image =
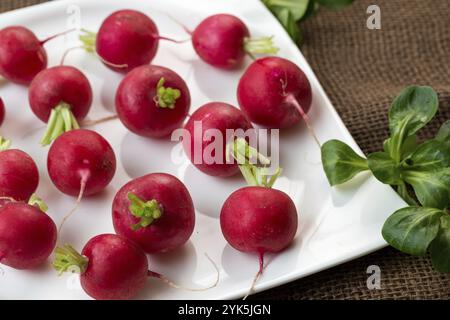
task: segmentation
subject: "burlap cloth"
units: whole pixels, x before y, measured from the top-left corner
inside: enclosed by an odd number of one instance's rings
[[[440,100],[439,114],[429,127],[423,132],[423,136],[432,136],[443,121],[450,118],[450,0],[356,0],[353,5],[340,12],[321,10],[316,16],[302,24],[305,39],[302,50],[343,120],[361,148],[366,152],[378,150],[387,135],[387,110],[393,98],[408,84],[430,85],[439,92]],[[271,290],[252,296],[261,299],[387,299],[391,298],[430,299],[450,299],[450,275],[439,274],[433,270],[428,257],[418,258],[408,256],[390,248],[386,248],[370,255]],[[373,3],[381,7],[381,30],[370,30],[366,28],[366,8]],[[367,277],[366,270],[369,265],[378,265],[381,269],[381,290],[368,290],[366,284]],[[40,0],[0,0],[0,12],[46,1]]]

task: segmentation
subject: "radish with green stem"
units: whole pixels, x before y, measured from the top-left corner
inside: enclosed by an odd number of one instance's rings
[[[251,38],[250,33],[244,22],[235,16],[228,14],[217,14],[208,17],[199,24],[192,33],[192,42],[195,50],[202,60],[216,67],[224,69],[233,69],[241,66],[245,56],[249,54],[252,58],[255,54],[275,54],[279,50],[272,44],[272,37]]]
[[[26,153],[17,149],[8,149],[10,145],[10,141],[0,137],[0,197],[10,197],[17,201],[27,201],[36,190],[39,183],[39,173],[35,161]]]
[[[57,231],[56,226],[52,219],[45,213],[46,207],[42,200],[33,195],[30,199],[28,203],[22,202],[17,202],[12,199],[0,207],[0,263],[16,269],[32,269],[44,263],[50,255],[55,247],[57,236]]]
[[[156,54],[158,48],[159,40],[166,40],[174,42],[182,42],[160,36],[156,24],[148,16],[141,12],[127,9],[114,12],[105,19],[97,33],[84,30],[84,34],[80,36],[84,49],[89,52],[95,53],[106,66],[118,72],[126,73],[138,66],[149,64],[153,59]]]
[[[127,300],[136,296],[143,288],[148,277],[152,277],[160,279],[167,284],[176,288],[182,288],[160,274],[149,270],[148,265],[147,257],[144,251],[133,242],[122,236],[113,234],[101,234],[90,239],[84,247],[81,253],[79,253],[69,245],[56,248],[53,266],[60,274],[69,270],[70,268],[77,267],[79,271],[81,286],[88,295],[97,300]],[[217,285],[218,277],[216,281],[211,287],[196,289],[187,289],[193,291],[204,291]],[[217,273],[218,270],[214,263]]]
[[[320,145],[319,141],[307,113],[310,110],[312,101],[312,92],[310,83],[306,76],[300,68],[289,60],[277,57],[266,57],[254,61],[246,70],[239,81],[237,93],[238,101],[241,109],[252,122],[265,127],[282,129],[296,125],[302,118],[316,141]]]
[[[251,148],[244,139],[238,138],[231,145],[232,155],[239,161],[241,170],[250,186],[244,187],[231,194],[225,201],[220,214],[220,222],[222,233],[229,244],[238,251],[257,254],[259,258],[259,269],[251,286],[249,293],[253,290],[256,282],[263,272],[264,266],[264,253],[278,253],[290,245],[296,234],[298,223],[298,217],[295,205],[290,197],[284,192],[271,188],[281,171],[279,167],[269,179],[267,167],[259,167],[251,163],[247,155],[257,154],[256,150]]]
[[[0,75],[12,82],[20,84],[28,85],[38,73],[47,67],[47,56],[45,48],[43,46],[46,42],[74,30],[69,30],[65,32],[57,34],[41,41],[36,36],[32,31],[22,26],[11,26],[0,30]]]
[[[49,175],[54,185],[62,192],[68,195],[77,197],[76,205],[68,215],[66,215],[60,226],[60,231],[66,219],[74,212],[83,196],[88,196],[98,193],[107,187],[115,174],[116,166],[116,158],[113,150],[108,142],[99,134],[93,131],[84,129],[76,129],[64,133],[55,140],[49,149],[47,161],[47,166]]]
[[[174,176],[163,173],[153,173],[133,180],[124,185],[117,193],[113,201],[112,211],[113,223],[116,233],[136,242],[146,253],[154,253],[171,251],[185,244],[189,239],[193,232],[195,224],[195,209],[189,192],[183,183]]]
[[[116,110],[120,120],[129,130],[136,134],[147,137],[164,137],[170,135],[173,130],[181,126],[188,114],[191,100],[189,90],[183,79],[175,72],[167,68],[151,65],[144,65],[136,68],[127,74],[118,87],[116,95]]]
[[[226,103],[218,102],[212,102],[204,105],[195,111],[190,117],[185,126],[185,128],[189,134],[188,137],[183,137],[183,146],[186,153],[196,168],[205,173],[212,176],[226,177],[234,175],[240,170],[235,162],[227,163],[226,158],[226,154],[227,138],[232,138],[227,136],[227,130],[237,130],[241,129],[244,131],[253,128],[251,124],[240,110],[233,106]],[[215,154],[215,150],[209,155],[205,151],[209,146],[218,142],[210,137],[206,137],[208,132],[212,132],[218,130],[222,138],[222,146],[221,155]],[[213,159],[208,159],[209,156],[215,157]]]
[[[29,102],[32,110],[37,117],[44,122],[47,122],[47,128],[41,141],[44,146],[49,144],[64,132],[79,128],[78,121],[84,119],[90,109],[92,102],[92,89],[88,80],[84,74],[76,68],[69,66],[57,66],[42,71],[37,75],[31,83],[29,89]]]

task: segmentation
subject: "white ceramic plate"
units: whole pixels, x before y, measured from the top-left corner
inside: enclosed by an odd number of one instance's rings
[[[84,199],[78,210],[66,224],[61,242],[70,243],[80,250],[91,237],[101,233],[113,233],[111,218],[111,202],[116,190],[131,179],[152,172],[166,172],[176,175],[188,186],[196,207],[196,226],[192,238],[184,248],[169,254],[149,257],[151,268],[186,286],[193,287],[207,286],[215,280],[215,271],[203,254],[208,253],[221,268],[221,278],[218,287],[205,292],[190,292],[172,289],[151,278],[138,299],[217,299],[238,298],[246,293],[258,268],[256,256],[237,252],[226,243],[221,234],[218,218],[221,206],[230,193],[245,184],[241,178],[219,179],[202,174],[190,164],[173,142],[141,138],[127,131],[118,120],[94,128],[112,144],[118,159],[118,170],[110,186],[100,195]],[[405,204],[394,191],[368,175],[362,174],[354,181],[338,188],[331,189],[322,170],[319,150],[303,125],[281,133],[281,165],[284,169],[283,174],[275,186],[289,194],[297,205],[300,224],[294,244],[280,254],[267,257],[267,269],[255,288],[260,291],[312,274],[366,254],[386,245],[381,236],[381,227],[386,217]],[[24,25],[35,31],[39,38],[43,38],[68,28],[80,17],[82,27],[96,31],[106,16],[118,9],[131,8],[145,12],[156,22],[162,35],[184,40],[188,36],[166,13],[192,29],[206,16],[217,13],[231,13],[243,19],[253,35],[274,35],[275,42],[281,48],[279,56],[289,59],[301,67],[311,82],[313,93],[313,104],[310,115],[321,142],[336,137],[359,149],[334,109],[306,60],[276,20],[258,0],[199,0],[121,1],[60,0],[11,12],[0,15],[0,28],[12,25]],[[7,108],[6,121],[0,129],[0,134],[12,139],[14,148],[21,148],[32,155],[40,169],[41,181],[37,192],[49,204],[49,213],[57,224],[74,204],[74,199],[59,193],[49,180],[46,169],[47,148],[41,148],[38,143],[44,129],[43,125],[32,113],[28,105],[27,88],[1,81],[0,91]],[[243,70],[233,72],[217,70],[198,59],[189,42],[179,45],[162,41],[154,63],[176,70],[187,82],[192,94],[192,111],[208,101],[223,101],[236,105],[236,86]],[[2,265],[4,273],[0,278],[0,298],[15,299],[84,299],[89,298],[80,287],[76,275],[57,276],[49,264],[33,271],[17,271]],[[113,113],[115,90],[122,76],[107,69],[95,57],[81,51],[73,51],[65,62],[80,68],[93,84],[95,99],[89,118],[98,118]],[[65,49],[74,45],[77,35],[70,35],[50,42],[46,45],[50,66],[57,64]],[[180,165],[169,160],[179,155]]]

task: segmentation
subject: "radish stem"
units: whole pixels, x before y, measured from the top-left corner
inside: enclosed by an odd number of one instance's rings
[[[10,145],[11,145],[11,141],[2,137],[1,135],[0,137],[0,151],[4,151],[8,149],[9,149]]]
[[[80,129],[76,119],[70,109],[70,105],[62,101],[58,106],[52,109],[50,115],[47,125],[47,128],[45,132],[43,137],[40,142],[42,146],[48,145],[63,133],[75,129]]]
[[[142,227],[146,227],[152,224],[154,220],[159,219],[162,215],[164,210],[162,206],[154,199],[148,201],[144,201],[137,196],[133,193],[129,192],[127,196],[130,202],[129,209],[133,216],[141,219],[137,224],[132,225],[132,229],[136,231]]]
[[[227,149],[226,158],[228,163],[230,155],[237,161],[240,170],[247,183],[251,186],[262,186],[271,188],[283,170],[279,166],[271,176],[268,172],[271,163],[269,159],[261,154],[254,148],[250,146],[244,138],[237,138],[227,145]],[[252,163],[252,161],[257,163]]]
[[[154,98],[155,103],[157,107],[164,108],[174,109],[175,107],[176,102],[181,96],[181,91],[177,89],[169,87],[164,87],[165,80],[164,77],[161,77],[157,84],[156,91],[157,95]]]
[[[76,251],[72,246],[67,244],[62,247],[57,247],[55,250],[55,256],[54,260],[52,264],[54,268],[58,273],[60,275],[65,272],[69,270],[71,267],[75,266],[79,268],[79,273],[81,274],[85,272],[87,268],[89,260],[87,257],[83,256]]]
[[[48,209],[48,207],[44,201],[35,194],[32,194],[28,202],[29,205],[35,206],[39,208],[42,212],[46,212]]]
[[[271,37],[266,37],[250,38],[248,37],[244,38],[244,49],[247,53],[252,55],[257,54],[276,54],[279,50],[279,48],[275,47],[272,40],[274,36],[269,36]]]

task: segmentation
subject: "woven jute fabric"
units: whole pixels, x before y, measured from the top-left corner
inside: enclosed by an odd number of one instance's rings
[[[450,118],[450,0],[356,0],[351,6],[338,12],[322,9],[311,19],[301,24],[304,36],[304,43],[301,49],[346,125],[359,145],[365,153],[380,150],[382,141],[387,137],[387,112],[393,98],[408,84],[431,85],[439,94],[440,106],[438,115],[421,134],[423,138],[433,136],[442,122]],[[411,257],[389,247],[369,255],[283,286],[254,295],[252,299],[423,299],[450,299],[450,275],[434,272],[428,257]],[[377,4],[381,10],[381,30],[369,30],[366,26],[368,5]],[[367,287],[367,266],[376,265],[381,268],[381,289],[371,291]],[[46,1],[32,0],[0,0],[0,11],[6,11]]]

